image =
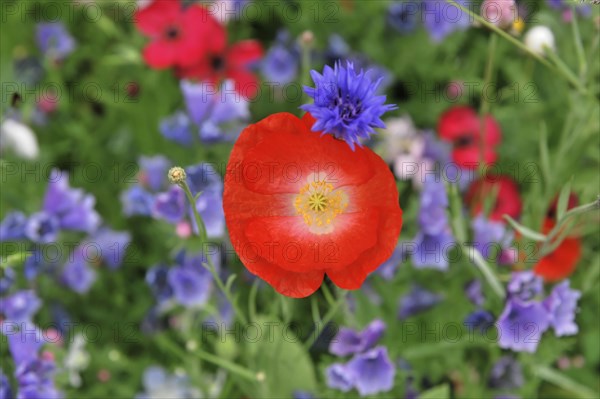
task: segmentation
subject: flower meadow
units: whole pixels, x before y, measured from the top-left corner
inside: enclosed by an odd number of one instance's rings
[[[110,398],[316,398],[599,398],[600,391],[600,7],[597,1],[541,0],[272,0],[5,1],[1,3],[0,207],[0,399]]]

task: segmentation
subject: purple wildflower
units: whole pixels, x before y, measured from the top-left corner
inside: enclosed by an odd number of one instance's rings
[[[44,198],[43,211],[57,217],[59,221],[61,229],[87,232],[92,233],[97,229],[101,221],[100,217],[94,209],[95,199],[92,195],[86,194],[80,189],[74,189],[69,186],[69,177],[67,173],[54,169],[50,175],[48,187]]]
[[[489,328],[493,326],[494,322],[494,318],[492,314],[487,311],[479,309],[469,314],[465,319],[463,323],[466,326],[468,326],[470,331],[474,331],[476,328],[481,334],[485,334]]]
[[[335,363],[326,368],[326,373],[327,385],[331,388],[339,390],[343,392],[349,392],[353,387],[353,383],[352,376],[349,371],[346,365],[339,363]]]
[[[140,168],[140,179],[143,184],[148,187],[151,191],[155,192],[163,190],[169,186],[167,175],[169,168],[172,166],[170,161],[165,156],[159,155],[154,156],[141,156],[138,161]]]
[[[521,302],[520,300],[511,298],[507,302],[504,309],[497,322],[499,338],[499,347],[506,349],[511,349],[514,351],[535,352],[540,341],[542,334],[550,327],[550,317],[547,310],[541,302]]]
[[[429,291],[417,285],[414,285],[411,291],[407,294],[400,298],[400,307],[398,317],[402,320],[414,315],[425,311],[431,308],[437,304],[442,300],[442,296]]]
[[[186,204],[185,192],[179,186],[171,186],[169,190],[165,192],[156,195],[153,210],[153,215],[158,218],[163,219],[174,224],[180,221],[185,216]]]
[[[285,45],[280,43],[276,43],[269,49],[264,58],[261,65],[261,70],[264,76],[270,81],[277,82],[281,84],[286,84],[292,81],[297,77],[298,71],[298,63],[299,59],[298,54]]]
[[[16,211],[8,212],[5,217],[0,224],[0,242],[18,240],[25,239],[25,229],[27,222],[27,218],[22,212]]]
[[[314,99],[314,103],[301,106],[303,110],[310,113],[317,120],[311,130],[325,134],[331,134],[337,138],[345,140],[354,151],[355,144],[362,145],[360,139],[368,139],[371,135],[376,133],[374,128],[384,128],[386,124],[379,118],[386,112],[397,107],[391,104],[385,104],[386,96],[377,95],[376,91],[383,78],[373,81],[362,69],[358,74],[355,70],[353,63],[347,61],[345,67],[339,62],[332,68],[326,65],[322,75],[312,69],[311,74],[316,88],[305,87],[304,91],[310,97]]]
[[[145,216],[149,216],[152,214],[152,210],[154,206],[154,195],[147,191],[142,186],[134,185],[121,194],[121,200],[123,207],[123,211],[126,216],[140,215]]]
[[[57,238],[60,231],[60,221],[56,216],[47,212],[41,211],[30,216],[25,227],[25,234],[28,239],[36,243],[47,244],[56,241]]]
[[[173,294],[173,288],[169,285],[168,278],[169,268],[164,265],[156,265],[147,271],[146,276],[146,282],[149,286],[154,295],[155,299],[161,304],[172,298]]]
[[[488,220],[482,216],[477,216],[472,222],[474,237],[474,247],[479,250],[483,257],[489,260],[494,260],[501,254],[502,250],[508,248],[512,240],[512,235],[507,233],[504,223]],[[496,247],[496,251],[491,250]],[[493,259],[491,255],[495,255]]]
[[[524,378],[521,365],[513,356],[507,355],[502,357],[493,365],[489,379],[489,387],[496,389],[519,389],[524,383]]]
[[[507,286],[507,291],[510,296],[514,298],[517,298],[522,301],[530,301],[534,299],[543,292],[543,280],[531,271],[523,271],[519,272],[513,272],[510,281]]]
[[[387,280],[391,280],[396,273],[396,271],[400,265],[405,259],[406,255],[405,243],[399,242],[396,247],[390,258],[380,265],[377,270],[377,273]]]
[[[127,232],[115,231],[105,227],[98,230],[91,239],[85,242],[86,245],[94,245],[97,249],[98,253],[98,257],[102,258],[108,267],[114,270],[122,264],[125,252],[131,240],[131,235]]]
[[[53,22],[51,23],[39,23],[36,28],[36,35],[37,43],[41,51],[46,55],[57,60],[61,60],[74,51],[76,43],[65,27],[61,22]]]
[[[415,237],[415,249],[412,255],[412,259],[413,265],[417,268],[432,268],[440,270],[447,270],[449,263],[449,257],[448,253],[453,247],[455,242],[449,231],[443,231],[437,235],[431,235],[421,232]]]
[[[203,255],[187,256],[183,253],[178,256],[179,260],[178,265],[170,269],[167,277],[169,285],[172,287],[174,296],[177,302],[186,307],[200,306],[205,304],[209,298],[212,291],[212,277],[210,272],[201,264],[206,261]]]
[[[406,34],[415,30],[418,21],[419,15],[418,16],[419,7],[417,2],[404,2],[394,1],[389,6],[387,12],[387,24],[401,34]]]
[[[61,276],[62,282],[72,290],[80,294],[86,293],[90,288],[96,278],[96,272],[90,267],[87,250],[85,246],[81,245],[76,247],[69,257],[63,268]]]
[[[33,290],[23,290],[15,293],[10,296],[4,298],[0,298],[0,313],[4,314],[7,320],[16,323],[23,323],[30,322],[33,316],[41,306],[41,301]]]
[[[185,112],[181,111],[178,111],[173,114],[161,120],[159,128],[161,134],[167,139],[181,145],[186,146],[192,144],[193,141],[191,120]]]
[[[346,365],[346,367],[355,387],[361,396],[373,395],[382,392],[390,391],[393,387],[394,379],[396,368],[390,359],[386,348],[380,346],[363,353],[355,355]]]
[[[386,328],[384,322],[380,320],[375,320],[359,332],[357,332],[351,329],[345,327],[341,328],[336,336],[332,341],[329,348],[330,353],[340,356],[346,356],[352,354],[361,353],[375,346],[383,334]]]
[[[474,304],[479,307],[483,306],[485,300],[482,289],[482,284],[480,280],[474,279],[465,285],[465,293],[470,301]]]
[[[575,313],[577,309],[577,303],[581,295],[579,291],[569,288],[569,281],[565,280],[554,287],[550,295],[543,301],[550,314],[550,323],[555,332],[556,336],[562,336],[573,335],[578,332],[578,327],[575,321]]]
[[[422,4],[422,16],[424,25],[428,32],[431,38],[435,42],[440,42],[450,34],[458,30],[465,30],[470,24],[469,17],[467,13],[454,5],[442,0],[425,0]],[[456,0],[462,6],[467,6],[467,0]]]

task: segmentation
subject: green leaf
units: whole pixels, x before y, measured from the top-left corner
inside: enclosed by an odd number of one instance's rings
[[[542,242],[546,241],[546,236],[542,234],[532,230],[520,224],[508,215],[503,215],[504,219],[517,231],[524,236],[532,240]]]
[[[419,397],[421,399],[450,399],[450,390],[448,385],[444,384],[430,389],[420,394]]]
[[[258,342],[252,342],[246,345],[246,363],[260,374],[265,380],[250,384],[246,381],[237,381],[239,385],[247,396],[265,398],[279,398],[292,397],[292,393],[297,390],[314,391],[317,387],[314,366],[308,353],[302,346],[301,338],[294,335],[295,328],[288,328],[290,324],[260,318],[255,322],[248,326],[248,336],[253,339],[256,331],[260,331],[260,337]]]
[[[557,206],[557,222],[560,222],[564,216],[567,210],[569,197],[571,192],[571,188],[573,177],[572,177],[563,187],[559,195]]]

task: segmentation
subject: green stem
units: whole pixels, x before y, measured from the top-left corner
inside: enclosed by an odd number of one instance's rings
[[[205,256],[207,262],[206,267],[214,278],[215,282],[220,290],[231,304],[234,310],[235,315],[243,324],[247,324],[247,318],[238,306],[229,289],[227,289],[217,272],[212,260],[212,257],[206,251],[207,247],[203,244],[207,243],[207,238],[206,229],[203,220],[199,214],[195,204],[195,200],[186,181],[184,180],[178,184],[184,191],[193,211],[194,217],[199,230],[199,234],[202,242],[202,250]]]
[[[345,301],[348,291],[342,291],[341,295],[339,296],[337,300],[325,315],[320,321],[322,323],[323,329],[331,321]],[[320,335],[320,332],[315,331],[315,333],[311,335],[308,339],[304,344],[305,348],[308,349],[314,344]]]
[[[555,370],[545,366],[534,366],[533,369],[534,373],[540,378],[576,395],[578,398],[599,398],[599,393],[577,382]]]
[[[575,44],[576,49],[579,62],[579,68],[580,78],[584,78],[587,74],[587,62],[584,50],[578,25],[577,17],[577,13],[574,4],[572,7],[572,18],[571,22]]]
[[[496,294],[502,299],[504,299],[506,295],[503,287],[500,281],[495,273],[494,273],[481,254],[476,248],[467,246],[461,243],[460,247],[464,255],[465,255],[473,262],[483,275],[486,280]]]
[[[478,22],[485,26],[530,55],[542,64],[553,71],[558,73],[575,87],[582,93],[587,94],[587,90],[581,83],[572,73],[565,74],[565,72],[547,60],[542,56],[532,51],[524,44],[500,28],[484,19],[484,18],[459,4],[454,0],[446,0],[447,2],[452,4],[468,14]]]
[[[224,369],[235,375],[254,382],[258,381],[257,373],[253,372],[250,370],[216,356],[208,353],[199,348],[192,352],[201,359]],[[183,360],[187,360],[189,358],[187,353],[185,352],[177,345],[164,335],[158,335],[156,339],[164,346]]]
[[[600,195],[596,200],[596,201],[574,208],[566,212],[563,217],[550,232],[546,237],[546,239],[540,250],[540,256],[542,257],[550,253],[559,245],[562,240],[554,240],[560,234],[568,220],[571,218],[587,212],[600,209]]]

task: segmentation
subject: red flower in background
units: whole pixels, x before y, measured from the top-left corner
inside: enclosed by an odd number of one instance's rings
[[[486,201],[492,201],[489,219],[497,221],[503,221],[503,215],[507,214],[515,219],[519,217],[522,209],[522,204],[517,184],[509,176],[498,176],[488,175],[475,181],[471,184],[466,194],[466,201],[475,216],[483,211],[483,207]],[[495,195],[495,202],[493,197]]]
[[[343,141],[311,131],[314,120],[308,113],[302,120],[288,113],[278,113],[245,128],[233,148],[226,172],[223,204],[227,225],[234,248],[249,271],[265,280],[281,294],[293,297],[306,297],[318,289],[326,273],[336,285],[346,289],[358,289],[369,274],[390,257],[396,245],[403,220],[394,177],[383,160],[368,148],[359,147],[354,151]]]
[[[497,158],[495,147],[501,142],[501,131],[500,127],[493,117],[489,115],[485,115],[483,126],[480,118],[476,112],[471,108],[466,106],[457,106],[446,111],[441,117],[438,124],[438,133],[443,140],[450,141],[453,145],[452,157],[455,163],[463,168],[470,169],[476,169],[478,165],[482,162],[486,164],[494,163]],[[486,127],[485,128],[482,135],[482,127]]]
[[[535,273],[541,276],[547,281],[551,282],[561,280],[571,275],[574,271],[575,267],[581,256],[581,244],[579,239],[575,237],[566,237],[554,251],[540,259],[533,269]],[[545,235],[553,229],[556,224],[555,220],[558,200],[558,195],[550,205],[542,230]],[[567,209],[571,209],[577,206],[579,202],[578,197],[572,193],[569,196]]]
[[[570,237],[566,237],[554,251],[540,259],[533,269],[534,273],[542,276],[545,280],[550,282],[562,280],[572,274],[575,269],[575,267],[581,256],[581,244],[579,238]],[[555,220],[546,217],[542,231],[545,234],[549,233],[555,225]]]
[[[179,77],[184,78],[192,78],[216,84],[223,79],[232,79],[235,83],[235,90],[246,98],[250,98],[257,94],[258,88],[258,80],[255,74],[251,71],[251,67],[257,63],[263,56],[263,49],[261,44],[255,40],[243,40],[227,48],[224,40],[219,46],[214,46],[195,64],[189,67],[183,68],[179,68],[178,73]]]
[[[155,0],[149,5],[136,12],[135,17],[136,25],[141,32],[153,40],[146,46],[143,52],[144,59],[151,67],[159,69],[174,66],[183,68],[191,66],[199,62],[207,52],[211,53],[224,46],[226,41],[226,35],[225,30],[217,20],[204,8],[198,5],[194,5],[184,8],[179,0]]]

